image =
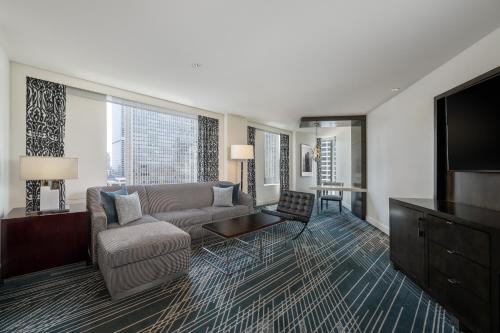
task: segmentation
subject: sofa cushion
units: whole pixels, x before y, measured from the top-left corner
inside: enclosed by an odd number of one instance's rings
[[[128,193],[127,188],[123,187],[116,191],[111,192],[101,191],[100,193],[102,205],[104,209],[106,215],[107,223],[114,223],[118,222],[118,217],[116,207],[115,199],[117,195],[127,195]]]
[[[153,222],[155,223],[144,224],[109,230],[104,231],[98,234],[99,250],[104,252],[100,253],[100,258],[104,258],[105,262],[100,264],[109,267],[118,267],[148,259],[183,249],[190,248],[191,240],[189,234],[171,224],[163,222]]]
[[[206,211],[198,209],[189,209],[185,210],[169,212],[157,213],[153,215],[156,219],[167,222],[171,223],[176,226],[183,229],[189,226],[207,223],[211,221],[211,217]]]
[[[210,215],[213,221],[218,220],[241,216],[249,214],[249,207],[245,205],[237,205],[230,207],[213,207],[215,206],[201,208],[204,211]]]
[[[116,209],[118,217],[118,222],[120,225],[124,225],[142,218],[142,213],[140,201],[138,194],[135,192],[129,195],[117,195],[115,199]]]
[[[146,191],[146,187],[142,185],[134,185],[130,186],[125,186],[128,193],[132,193],[137,192],[139,196],[142,210],[143,214],[150,214],[149,206],[148,195]],[[110,186],[98,187],[90,188],[89,194],[92,196],[99,195],[99,203],[100,201],[100,192],[102,191],[106,192],[110,192],[119,190],[123,186],[119,186],[113,185],[115,186]],[[91,200],[93,199],[90,200],[95,201],[95,199]]]
[[[220,182],[217,186],[223,188],[233,188],[232,201],[233,205],[235,205],[239,203],[240,201],[240,183],[236,184],[229,184]]]
[[[213,187],[213,191],[214,195],[213,204],[214,207],[232,207],[233,205],[233,188],[229,188]]]
[[[159,222],[159,220],[149,215],[143,215],[142,218],[139,219],[129,223],[124,226],[122,226],[118,223],[114,223],[108,224],[108,229],[112,229],[116,228],[125,227],[136,225],[144,224],[146,223]]]

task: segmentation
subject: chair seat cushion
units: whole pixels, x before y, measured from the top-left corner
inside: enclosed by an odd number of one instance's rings
[[[182,249],[190,248],[191,240],[189,234],[169,223],[163,222],[155,222],[138,225],[130,226],[121,228],[109,229],[98,234],[99,251],[103,251],[99,256],[105,260],[104,264],[103,262],[98,263],[107,267],[118,267],[129,264],[153,258]]]
[[[201,208],[210,216],[212,221],[226,219],[245,215],[249,214],[249,207],[245,205],[237,205],[230,207],[213,207],[215,206]]]
[[[321,200],[327,200],[336,201],[340,201],[343,199],[340,196],[336,195],[323,195],[325,196],[321,196]]]
[[[211,221],[210,215],[205,211],[201,209],[185,209],[187,210],[173,211],[169,212],[157,213],[153,215],[156,219],[168,222],[182,229],[184,229],[190,226],[195,225],[206,223]]]
[[[124,226],[123,226],[118,223],[112,223],[107,225],[108,229],[112,229],[116,228],[125,227],[142,224],[154,222],[158,222],[161,221],[149,215],[143,215],[141,218],[132,222],[128,223]]]

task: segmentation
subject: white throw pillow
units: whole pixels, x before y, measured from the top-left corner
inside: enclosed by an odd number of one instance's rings
[[[218,207],[232,207],[233,205],[232,201],[233,193],[233,187],[224,188],[218,187],[213,187],[214,196],[213,205],[213,206]]]
[[[141,205],[138,193],[136,192],[129,195],[116,195],[115,200],[116,209],[118,217],[118,221],[120,225],[124,225],[131,222],[142,218],[142,214]]]

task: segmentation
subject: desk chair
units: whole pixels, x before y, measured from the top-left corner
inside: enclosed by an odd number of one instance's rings
[[[329,191],[325,191],[326,193],[327,194],[322,194],[320,199],[321,203],[321,212],[323,209],[323,201],[326,201],[326,207],[328,210],[328,202],[331,201],[337,201],[339,204],[339,209],[341,214],[342,210],[343,191],[338,191],[338,195],[332,194],[328,194]],[[321,185],[328,186],[344,186],[344,182],[325,182]]]

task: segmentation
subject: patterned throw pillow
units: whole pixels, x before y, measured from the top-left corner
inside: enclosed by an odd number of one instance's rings
[[[232,201],[233,205],[239,204],[240,200],[240,192],[239,194],[240,188],[240,184],[225,184],[221,183],[217,185],[219,186],[217,187],[223,188],[227,188],[232,187],[233,189],[233,194]]]
[[[139,219],[142,218],[142,214],[141,205],[138,193],[135,192],[129,195],[117,195],[115,199],[116,208],[118,217],[118,222],[121,226]]]
[[[217,187],[213,187],[214,196],[213,205],[213,206],[218,207],[232,207],[233,205],[232,201],[233,195],[233,189],[232,187],[226,188]]]
[[[113,192],[108,192],[102,191],[100,192],[101,196],[101,202],[105,211],[107,219],[107,224],[113,223],[117,223],[118,221],[116,208],[115,201],[115,197],[118,195],[128,195],[127,187],[122,187],[121,189]]]

